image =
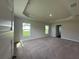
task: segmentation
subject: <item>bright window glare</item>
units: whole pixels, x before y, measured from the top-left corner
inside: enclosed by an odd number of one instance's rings
[[[23,37],[27,37],[26,38],[30,36],[30,34],[31,24],[27,23],[23,23]]]
[[[30,30],[30,26],[23,26],[23,30],[26,31],[26,30]]]
[[[30,24],[28,23],[23,23],[23,30],[25,31],[29,31],[30,29]]]
[[[18,42],[20,43],[17,43],[16,47],[17,45],[17,48],[22,47],[24,47],[23,42]]]
[[[45,34],[48,34],[49,32],[49,26],[47,25],[45,25]]]

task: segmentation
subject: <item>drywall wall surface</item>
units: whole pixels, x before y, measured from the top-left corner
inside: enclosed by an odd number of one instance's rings
[[[30,39],[28,40],[33,39],[44,37],[46,37],[44,29],[45,29],[45,25],[46,24],[35,21],[31,21],[27,19],[26,20],[20,19],[17,17],[14,18],[16,19],[15,22],[17,22],[15,26],[16,27],[15,30],[16,30],[15,39],[16,40],[18,41],[18,39],[23,40],[27,40]],[[31,29],[30,36],[28,38],[24,38],[22,34],[22,23],[30,23],[31,25]],[[16,38],[16,36],[17,36],[17,37]]]
[[[16,18],[14,20],[14,42],[17,42],[21,40],[22,36],[22,21]]]
[[[44,28],[45,28],[43,23],[39,23],[35,22],[36,23],[31,23],[31,36],[29,36],[33,39],[38,38],[45,37],[45,35]]]
[[[51,30],[51,36],[56,37],[56,25],[62,25],[61,28],[61,38],[67,39],[75,41],[79,41],[79,20],[71,20],[69,21],[59,22],[52,24],[52,30],[51,28],[52,32]]]
[[[11,14],[10,12],[12,12],[12,8],[14,8],[10,5],[13,3],[12,0],[0,0],[0,19],[9,20],[10,20],[12,15]],[[10,1],[10,2],[9,3],[9,1]]]

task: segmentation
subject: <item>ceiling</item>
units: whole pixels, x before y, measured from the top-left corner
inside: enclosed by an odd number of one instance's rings
[[[62,19],[67,18],[72,16],[77,15],[79,14],[78,9],[79,11],[79,4],[78,6],[79,2],[78,0],[14,0],[14,12],[16,16],[24,18],[31,18],[29,19],[39,21],[48,22],[52,22]]]
[[[28,0],[14,0],[14,12],[16,16],[18,16],[23,17],[23,15],[24,17],[23,12]]]

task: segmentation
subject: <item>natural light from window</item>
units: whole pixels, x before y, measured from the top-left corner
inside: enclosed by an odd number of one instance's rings
[[[29,38],[30,34],[31,24],[29,23],[23,23],[23,37],[27,38],[28,36]]]
[[[45,25],[45,34],[49,34],[49,25]]]

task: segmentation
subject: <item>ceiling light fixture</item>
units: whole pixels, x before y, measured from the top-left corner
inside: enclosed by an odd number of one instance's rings
[[[50,12],[49,16],[51,17],[52,15]]]

